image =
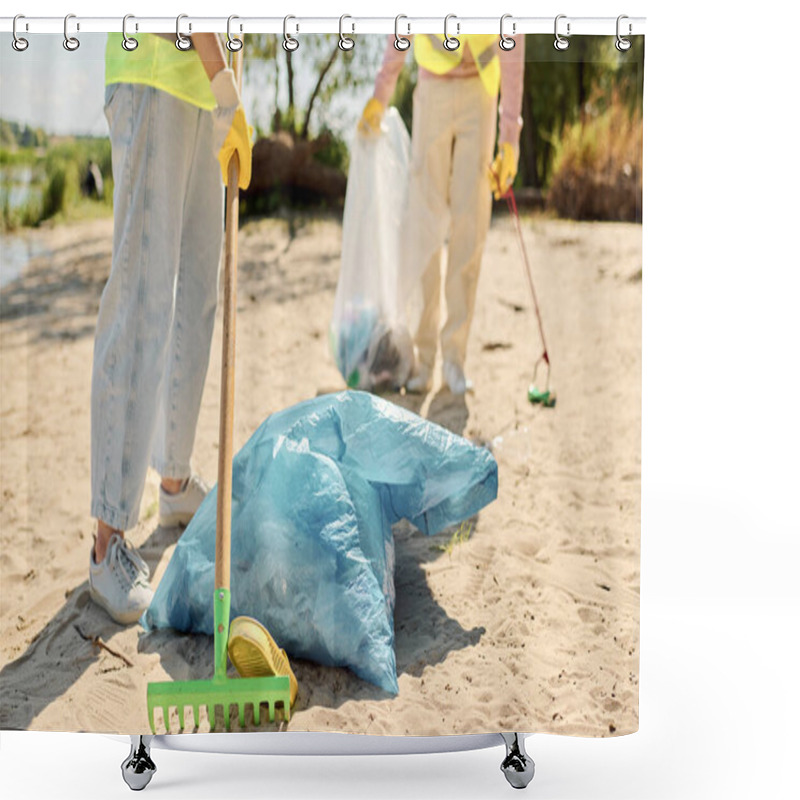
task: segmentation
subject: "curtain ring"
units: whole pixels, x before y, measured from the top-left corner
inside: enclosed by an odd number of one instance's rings
[[[25,19],[25,15],[18,14],[13,18],[12,31],[13,38],[12,41],[12,46],[17,52],[21,52],[27,49],[29,43],[27,39],[18,36],[17,31],[17,21],[20,19]],[[27,23],[26,28],[27,30]]]
[[[620,31],[620,24],[623,19],[629,19],[629,17],[625,15],[621,15],[617,18],[616,29],[616,40],[615,45],[618,51],[624,52],[630,49],[632,45],[631,40],[621,36]],[[629,30],[629,36],[631,31],[630,22],[628,26]]]
[[[354,40],[349,37],[345,37],[343,33],[343,24],[345,19],[353,19],[350,15],[345,14],[340,17],[339,24],[339,39],[338,46],[343,51],[348,51],[352,50],[355,44]],[[355,30],[355,25],[353,22],[352,27],[353,34]]]
[[[506,19],[512,19],[512,14],[504,14],[500,20],[500,37],[499,46],[502,50],[507,51],[513,50],[516,44],[514,39],[504,34],[504,23]],[[516,24],[512,21],[512,35],[516,33]]]
[[[227,41],[226,45],[228,50],[231,52],[237,52],[241,50],[243,46],[243,40],[239,38],[233,38],[231,35],[231,22],[235,19],[239,19],[239,17],[235,15],[231,15],[228,19],[227,26]],[[242,27],[240,24],[240,33]]]
[[[401,52],[405,52],[411,46],[411,42],[408,38],[400,36],[399,31],[399,21],[402,19],[407,19],[407,15],[398,15],[395,19],[395,40],[394,45],[395,49]],[[410,25],[408,25],[409,34],[410,32]]]
[[[283,30],[284,40],[282,44],[285,51],[292,52],[298,49],[299,45],[299,41],[291,36],[288,32],[288,20],[296,20],[296,17],[289,15],[284,18]]]
[[[129,52],[134,51],[138,46],[138,39],[127,36],[127,21],[134,18],[133,14],[128,14],[123,17],[122,28],[122,40],[121,45],[123,49]],[[138,30],[138,25],[136,27]]]
[[[565,38],[560,35],[558,29],[559,20],[568,18],[565,14],[560,14],[555,17],[554,32],[555,37],[554,44],[554,48],[558,51],[565,51],[569,46],[569,42],[568,38]],[[567,36],[570,36],[570,23],[567,21]]]
[[[457,19],[456,14],[449,14],[445,17],[444,24],[444,34],[443,45],[445,49],[452,52],[458,49],[460,45],[460,41],[455,37],[450,37],[448,34],[448,23],[450,19]],[[458,34],[460,30],[460,23],[457,22],[456,29],[456,33]]]
[[[180,30],[180,23],[183,18],[188,18],[188,14],[179,14],[176,19],[176,43],[175,41],[176,48],[182,51],[186,51],[191,48],[191,39],[182,34]]]
[[[68,23],[70,19],[74,19],[77,15],[73,14],[66,14],[64,21],[64,38],[63,47],[67,50],[72,52],[78,49],[80,42],[76,37],[69,36],[68,31]],[[80,29],[76,24],[76,29]]]

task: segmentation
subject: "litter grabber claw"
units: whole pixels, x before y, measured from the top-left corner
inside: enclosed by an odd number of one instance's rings
[[[528,390],[528,399],[531,403],[541,405],[547,408],[555,408],[556,400],[556,393],[550,389],[550,363],[539,305],[534,285],[530,266],[513,189],[510,187],[504,195],[510,212],[514,218],[521,255],[537,321],[542,345],[542,352],[535,364],[533,378]],[[545,389],[537,388],[536,379],[538,368],[543,362],[546,368]]]
[[[549,386],[550,376],[550,369],[549,358],[545,350],[536,363],[534,370],[533,380],[528,389],[528,400],[534,404],[540,404],[547,408],[553,408],[556,403],[556,396],[555,392],[550,390]],[[545,364],[546,368],[545,389],[539,389],[536,383],[536,379],[538,368],[541,363]]]
[[[539,390],[534,383],[529,385],[528,392],[528,398],[531,403],[536,404],[540,404],[547,408],[553,408],[556,404],[556,395],[548,390]]]

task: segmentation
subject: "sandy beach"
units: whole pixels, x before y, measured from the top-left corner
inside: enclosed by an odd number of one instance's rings
[[[591,736],[622,735],[638,729],[641,358],[641,226],[623,223],[578,223],[531,216],[523,222],[553,364],[552,383],[559,396],[555,410],[530,405],[525,394],[541,346],[510,217],[496,214],[488,237],[466,367],[476,389],[460,399],[441,386],[439,369],[430,395],[385,397],[492,449],[499,464],[499,497],[474,519],[470,539],[447,549],[452,530],[428,539],[406,523],[396,526],[395,621],[399,695],[393,698],[347,671],[292,659],[301,690],[290,722],[263,723],[261,728],[425,735],[519,730]],[[90,506],[90,383],[95,320],[111,257],[112,221],[107,219],[30,232],[40,253],[18,279],[3,288],[0,321],[0,485],[0,727],[7,729],[147,733],[147,681],[211,677],[213,667],[212,639],[117,625],[88,599],[88,563],[93,531]],[[318,394],[345,388],[328,349],[328,329],[338,274],[341,227],[333,217],[248,221],[240,232],[235,437],[237,450],[268,414]],[[197,436],[193,466],[213,483],[218,451],[221,312],[220,308]],[[150,472],[138,526],[127,534],[149,563],[154,585],[159,582],[180,532],[157,527],[157,476]],[[113,651],[92,645],[96,636]]]

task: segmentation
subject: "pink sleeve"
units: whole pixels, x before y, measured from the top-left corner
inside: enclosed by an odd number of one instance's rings
[[[514,37],[516,45],[511,51],[500,50],[501,77],[500,104],[499,143],[508,142],[518,149],[522,122],[521,114],[525,66],[525,35]]]
[[[398,51],[394,46],[395,37],[392,33],[387,37],[382,66],[376,78],[373,96],[377,99],[386,107],[392,98],[398,77],[405,63],[405,56],[408,51]]]

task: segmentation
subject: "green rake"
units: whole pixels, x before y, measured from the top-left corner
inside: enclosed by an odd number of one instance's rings
[[[282,704],[284,719],[290,719],[290,679],[288,675],[250,678],[227,678],[227,650],[230,613],[230,590],[217,587],[214,593],[214,623],[215,674],[211,680],[199,680],[150,683],[147,691],[148,717],[151,730],[156,733],[155,710],[161,707],[165,726],[169,732],[169,715],[172,708],[176,709],[179,723],[179,732],[186,732],[185,709],[189,706],[192,710],[195,731],[200,719],[200,708],[206,707],[211,732],[216,728],[217,708],[222,707],[225,730],[230,730],[231,716],[231,706],[237,706],[239,725],[243,729],[245,722],[245,705],[252,705],[253,721],[256,726],[261,725],[261,704],[267,704],[269,721],[274,722],[276,708]]]
[[[266,703],[270,722],[274,721],[276,707],[282,704],[284,720],[290,719],[290,679],[288,675],[250,678],[227,678],[228,646],[230,615],[230,563],[233,432],[237,243],[239,199],[238,185],[239,171],[238,157],[234,155],[229,165],[227,187],[226,211],[224,302],[222,376],[220,419],[220,443],[217,500],[214,607],[214,677],[210,680],[174,681],[149,683],[147,690],[148,717],[151,730],[156,733],[155,710],[161,707],[165,726],[170,731],[170,712],[176,708],[181,733],[185,728],[185,708],[191,707],[196,731],[199,722],[201,706],[206,708],[211,730],[216,728],[217,708],[222,707],[225,729],[230,731],[231,707],[237,706],[240,727],[244,727],[245,705],[252,705],[254,725],[259,725],[261,720],[261,705]],[[241,59],[239,50],[234,56],[234,68],[240,81]]]

